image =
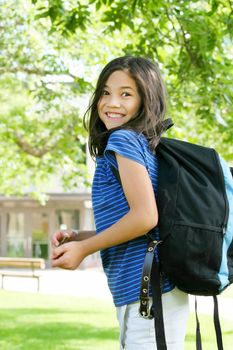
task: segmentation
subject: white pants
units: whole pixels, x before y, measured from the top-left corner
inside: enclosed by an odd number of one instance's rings
[[[120,350],[153,350],[157,349],[155,340],[154,319],[145,319],[140,316],[138,311],[139,307],[139,301],[131,304],[120,307],[117,307],[117,317],[119,322],[120,332]],[[182,350],[184,347],[184,342],[189,311],[188,295],[175,288],[171,291],[162,295],[163,313],[164,319],[165,333],[168,350]]]

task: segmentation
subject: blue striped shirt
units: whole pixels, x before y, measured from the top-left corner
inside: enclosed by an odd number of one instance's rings
[[[146,167],[152,182],[155,194],[157,189],[157,158],[150,150],[146,137],[131,130],[116,130],[110,136],[103,156],[97,157],[96,162],[96,169],[93,182],[92,191],[92,197],[94,214],[97,234],[110,227],[124,216],[129,210],[129,206],[121,186],[111,171],[110,164],[118,169],[115,153],[137,162]],[[101,251],[102,264],[107,277],[109,287],[113,297],[114,305],[120,306],[134,302],[139,299],[141,274],[146,251],[147,241],[146,236],[142,236],[127,242]],[[173,287],[165,277],[163,285],[163,292],[170,291]],[[155,238],[159,239],[158,230]]]

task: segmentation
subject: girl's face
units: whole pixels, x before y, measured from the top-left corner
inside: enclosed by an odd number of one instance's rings
[[[118,127],[126,123],[137,115],[141,104],[141,98],[139,95],[137,87],[135,81],[131,77],[129,73],[125,71],[118,70],[112,73],[107,80],[101,97],[97,105],[99,117],[103,122],[108,130],[112,128]]]

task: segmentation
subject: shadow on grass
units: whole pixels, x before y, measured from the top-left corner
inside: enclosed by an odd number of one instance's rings
[[[95,328],[92,324],[75,323],[59,322],[47,322],[44,325],[40,323],[39,328],[37,324],[26,324],[14,326],[10,327],[11,328],[1,326],[0,333],[0,339],[10,337],[14,337],[18,335],[21,338],[27,339],[32,337],[39,338],[37,337],[44,338],[50,337],[54,334],[56,334],[56,341],[64,340],[65,339],[69,339],[72,337],[77,337],[80,339],[91,339],[89,338],[98,339],[110,339],[114,340],[117,339],[118,333],[117,328],[104,328],[100,326]]]

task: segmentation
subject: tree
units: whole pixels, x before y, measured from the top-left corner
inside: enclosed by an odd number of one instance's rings
[[[55,176],[61,177],[64,186],[71,189],[86,185],[85,152],[86,135],[82,125],[82,116],[99,72],[105,63],[116,56],[127,54],[146,55],[158,62],[166,81],[170,101],[169,112],[177,126],[170,134],[217,148],[229,161],[233,161],[232,137],[233,119],[231,107],[233,98],[232,81],[233,70],[232,63],[233,6],[230,0],[195,1],[161,0],[156,1],[148,0],[84,0],[80,1],[68,0],[0,0],[0,31],[1,35],[0,50],[0,135],[1,139],[0,152],[1,165],[0,182],[0,192],[6,194],[21,194],[26,191],[35,194],[45,189],[45,184]]]
[[[1,139],[0,152],[1,165],[0,182],[0,192],[6,194],[23,194],[25,191],[34,196],[44,198],[41,194],[47,190],[48,183],[52,182],[55,176],[60,178],[65,189],[74,189],[86,186],[88,182],[86,167],[86,136],[82,123],[82,116],[88,104],[88,98],[93,90],[92,82],[98,73],[92,71],[92,65],[102,66],[102,53],[103,47],[93,50],[95,46],[93,37],[94,29],[88,34],[90,42],[86,42],[86,33],[79,31],[78,36],[71,38],[61,37],[59,33],[54,32],[48,36],[47,28],[49,23],[48,19],[33,21],[36,14],[30,1],[1,1],[0,22],[1,20],[0,91],[1,110],[0,115],[0,135]],[[103,40],[103,45],[107,44]]]
[[[38,10],[38,17],[50,17],[51,31],[56,31],[64,35],[75,33],[78,28],[85,29],[92,25],[91,14],[95,11],[103,25],[105,36],[116,34],[123,36],[124,44],[123,50],[125,54],[136,54],[148,56],[156,60],[164,73],[170,98],[170,114],[180,128],[174,133],[197,142],[203,142],[207,145],[216,147],[229,160],[233,160],[232,134],[233,128],[233,115],[232,111],[233,93],[232,86],[233,70],[232,61],[233,47],[232,43],[233,31],[233,4],[231,0],[194,0],[190,1],[170,0],[108,0],[71,1],[54,0],[46,1],[34,0],[33,2]]]

